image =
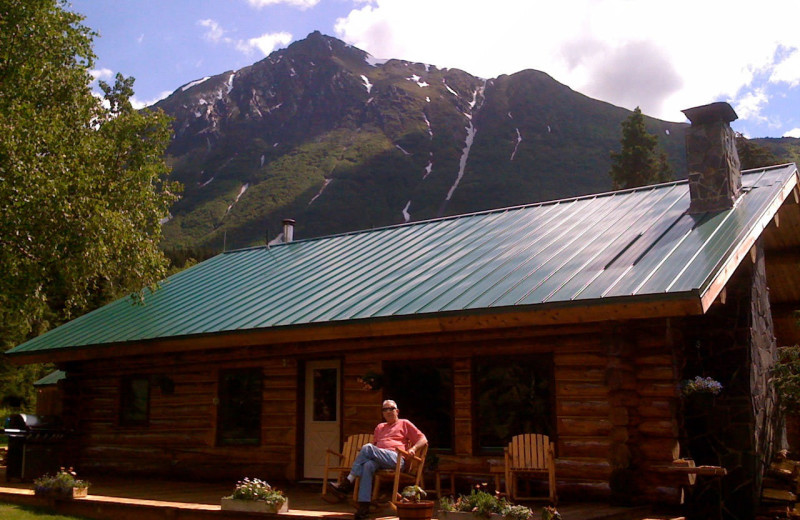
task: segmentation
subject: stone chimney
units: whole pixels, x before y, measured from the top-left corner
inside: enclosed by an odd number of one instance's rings
[[[288,219],[283,219],[283,242],[288,243],[293,241],[293,233],[295,221],[296,220],[287,218]]]
[[[735,134],[729,123],[739,117],[727,102],[716,102],[706,105],[687,109],[682,111],[692,123],[686,134],[686,148],[688,168],[688,179],[691,200],[689,214],[720,211],[732,208],[741,191],[741,172],[740,163],[735,143]]]

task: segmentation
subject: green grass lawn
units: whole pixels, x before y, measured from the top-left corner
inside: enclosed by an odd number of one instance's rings
[[[88,520],[83,517],[66,516],[51,513],[46,510],[25,506],[14,505],[12,504],[0,503],[0,517],[4,520]]]

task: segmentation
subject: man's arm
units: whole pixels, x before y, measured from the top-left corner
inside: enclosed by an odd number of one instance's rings
[[[415,455],[417,451],[428,444],[428,440],[423,433],[420,438],[408,451],[409,454],[414,455]]]

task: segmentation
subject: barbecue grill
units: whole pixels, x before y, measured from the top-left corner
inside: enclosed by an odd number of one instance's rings
[[[8,438],[8,446],[6,476],[6,481],[28,481],[48,473],[54,474],[61,466],[63,442],[66,436],[62,421],[59,416],[40,416],[28,414],[15,414],[8,417],[5,422],[3,431]]]

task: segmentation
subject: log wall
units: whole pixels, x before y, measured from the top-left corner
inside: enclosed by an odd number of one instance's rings
[[[555,432],[559,494],[565,497],[608,496],[614,472],[635,468],[645,485],[638,492],[652,499],[674,500],[678,484],[664,480],[663,474],[647,470],[650,466],[669,463],[677,454],[678,435],[675,414],[677,389],[669,320],[558,327],[523,328],[486,332],[408,336],[382,339],[222,349],[78,363],[64,366],[67,372],[65,411],[77,433],[74,448],[80,469],[166,475],[207,479],[250,476],[292,480],[301,477],[302,447],[302,372],[305,360],[340,357],[343,369],[342,435],[371,431],[380,419],[381,391],[365,391],[356,379],[369,370],[381,373],[383,361],[417,359],[448,359],[452,360],[455,443],[451,458],[474,463],[491,457],[477,452],[473,431],[480,418],[473,415],[473,358],[504,355],[551,354],[553,359]],[[217,383],[220,369],[261,367],[264,373],[261,444],[255,447],[216,447]],[[119,394],[121,377],[134,374],[152,376],[152,382],[168,376],[174,383],[174,391],[167,395],[158,384],[151,384],[150,419],[148,426],[123,426],[119,424]]]

